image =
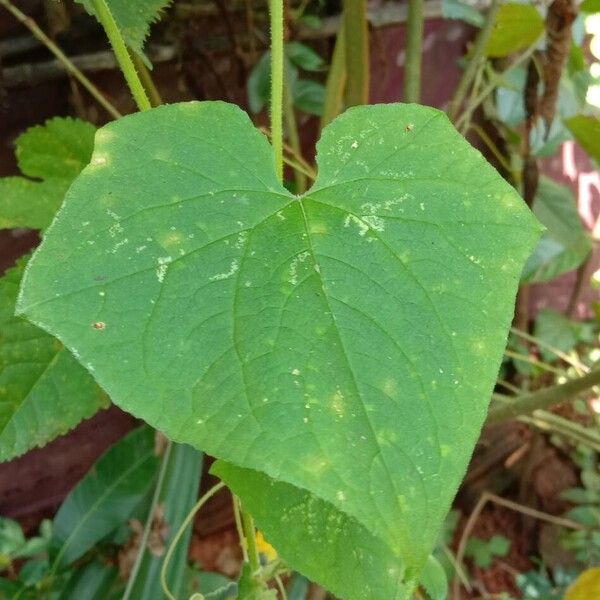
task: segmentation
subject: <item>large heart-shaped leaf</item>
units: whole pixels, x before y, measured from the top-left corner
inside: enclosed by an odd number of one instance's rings
[[[291,196],[276,179],[270,145],[238,108],[222,103],[188,103],[163,107],[122,119],[99,130],[91,164],[73,185],[62,210],[29,266],[18,307],[33,321],[59,337],[92,371],[117,404],[150,422],[175,440],[188,442],[224,460],[304,491],[361,527],[399,561],[398,598],[404,598],[415,584],[464,471],[483,420],[502,354],[521,268],[540,233],[536,221],[515,192],[458,133],[440,111],[409,104],[353,108],[327,127],[318,146],[319,176],[312,189],[302,197]],[[324,572],[314,578],[332,583]]]

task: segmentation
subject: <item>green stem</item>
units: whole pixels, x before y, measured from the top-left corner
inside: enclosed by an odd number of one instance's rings
[[[91,0],[94,11],[103,27],[106,33],[114,52],[116,58],[131,91],[133,97],[140,111],[150,110],[151,105],[121,34],[111,12],[105,0]]]
[[[502,78],[528,60],[535,51],[539,40],[539,37],[529,48],[506,69],[500,73],[492,72],[492,76],[488,75],[491,80],[474,99],[470,102],[465,111],[461,116],[456,119],[455,126],[457,129],[461,129],[465,123],[469,121],[472,114],[477,108],[502,81]]]
[[[139,75],[142,84],[152,106],[155,107],[162,105],[162,98],[152,78],[148,68],[137,53],[129,49],[130,56]]]
[[[296,155],[301,155],[301,147],[294,107],[293,104],[293,98],[289,87],[286,83],[284,86],[284,97],[283,112],[289,144]],[[294,169],[294,175],[296,187],[296,194],[302,194],[306,189],[306,177],[299,169]]]
[[[146,549],[155,514],[156,508],[158,504],[164,480],[168,465],[173,443],[169,440],[163,454],[158,477],[148,514],[145,526],[134,565],[129,576],[127,584],[122,600],[128,600],[135,584],[136,580]]]
[[[166,597],[170,600],[176,600],[168,587],[167,578],[168,567],[178,542],[184,534],[188,526],[191,522],[198,511],[219,491],[226,486],[223,482],[219,482],[204,494],[198,501],[186,517],[175,535],[167,551],[161,570],[160,575],[161,587]]]
[[[339,115],[342,109],[347,77],[346,68],[346,39],[344,21],[341,22],[337,35],[331,63],[326,83],[324,104],[321,119],[320,128],[322,129],[330,122]]]
[[[344,0],[344,26],[349,39],[345,45],[346,55],[346,67],[347,79],[346,98],[347,106],[352,106],[364,104],[368,104],[369,96],[369,45],[366,0]]]
[[[232,503],[235,523],[240,545],[241,546],[243,558],[244,562],[249,562],[247,546],[243,528],[240,510],[240,502],[238,498],[232,492]]]
[[[90,94],[114,119],[118,119],[123,115],[106,99],[102,93],[75,65],[49,37],[44,33],[33,19],[29,17],[21,11],[8,0],[0,0],[0,4],[4,6],[21,24],[28,28],[33,35],[54,55],[63,66],[67,72],[71,74]]]
[[[485,59],[484,54],[488,41],[492,33],[498,11],[501,5],[501,0],[492,0],[492,3],[488,11],[485,22],[477,37],[472,50],[471,57],[458,85],[449,107],[448,111],[448,115],[451,121],[455,121],[461,106],[465,98],[470,85],[476,74],[481,61]]]
[[[424,18],[423,10],[424,8],[424,0],[409,0],[408,8],[407,25],[406,58],[404,76],[404,101],[410,103],[416,103],[420,102],[421,84],[422,39],[423,36]]]
[[[491,407],[488,413],[487,423],[493,423],[533,413],[536,409],[544,409],[569,399],[595,386],[600,384],[600,365],[595,365],[595,368],[586,375],[570,380],[565,383],[552,386],[531,394],[516,398],[513,402]]]
[[[284,58],[284,35],[283,26],[284,22],[283,7],[283,0],[270,0],[271,49],[271,123],[272,143],[274,151],[275,170],[279,180],[283,182],[283,100]]]
[[[248,561],[250,565],[253,576],[257,574],[260,570],[260,562],[256,542],[256,532],[252,516],[241,506],[241,518],[245,541],[248,554]]]

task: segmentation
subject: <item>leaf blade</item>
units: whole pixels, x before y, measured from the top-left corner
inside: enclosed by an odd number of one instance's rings
[[[93,379],[60,342],[23,319],[14,316],[18,289],[27,260],[22,259],[0,279],[0,387],[0,461],[10,460],[37,446],[41,446],[71,429],[84,419],[89,418],[99,410],[108,406],[109,400]]]
[[[539,232],[534,220],[512,188],[462,139],[440,112],[411,104],[353,108],[326,128],[318,147],[319,176],[313,188],[302,198],[292,197],[275,179],[270,146],[237,108],[220,103],[190,103],[159,108],[124,119],[101,130],[92,162],[70,191],[67,203],[33,260],[19,308],[94,365],[97,378],[118,404],[164,430],[172,439],[189,442],[220,458],[310,493],[354,520],[407,565],[407,586],[415,586],[479,433],[504,346],[520,269]],[[57,275],[52,265],[67,259],[78,268]],[[102,261],[87,251],[88,241],[93,241]],[[80,236],[65,242],[66,228]],[[92,231],[82,230],[85,220],[95,223]],[[474,362],[478,372],[466,376]]]

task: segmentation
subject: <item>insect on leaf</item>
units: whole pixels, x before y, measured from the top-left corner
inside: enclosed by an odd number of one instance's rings
[[[325,544],[329,524],[322,515],[347,523],[383,556],[393,557],[393,600],[407,599],[416,586],[480,432],[502,355],[521,269],[539,234],[539,225],[511,186],[457,133],[442,112],[421,106],[396,104],[353,108],[327,126],[318,145],[318,179],[306,195],[294,197],[276,180],[271,146],[237,107],[219,102],[193,102],[162,107],[127,117],[99,130],[92,162],[71,188],[64,206],[32,260],[22,287],[19,310],[74,350],[117,404],[148,421],[174,440],[186,442],[255,475],[239,477],[242,502],[256,493],[256,476],[273,482],[273,496],[298,497],[306,504],[306,512],[294,514],[290,506],[267,501],[273,522],[287,513],[293,531],[310,522],[323,542],[313,578],[334,590],[338,585],[326,567],[338,560],[350,573],[351,557],[339,559],[336,543]],[[306,552],[301,543],[286,552],[279,537],[259,519],[266,536],[293,566],[306,564]],[[341,595],[350,600],[364,597],[349,589]],[[318,503],[318,515],[311,515],[309,503]]]

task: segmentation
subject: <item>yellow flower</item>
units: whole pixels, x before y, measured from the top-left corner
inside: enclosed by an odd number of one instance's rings
[[[258,552],[264,555],[270,563],[277,558],[277,553],[275,549],[266,541],[261,531],[257,530],[256,535],[256,544]]]

